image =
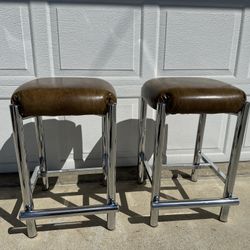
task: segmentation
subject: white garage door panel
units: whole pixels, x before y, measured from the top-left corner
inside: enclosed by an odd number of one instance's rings
[[[57,75],[68,75],[66,74],[80,75],[84,74],[93,75],[97,74],[107,76],[135,76],[139,74],[140,52],[141,9],[137,7],[101,6],[90,5],[76,6],[70,6],[50,5],[51,13],[52,37],[54,48],[55,71]]]
[[[197,75],[234,75],[236,57],[237,53],[241,23],[241,11],[235,10],[200,9],[185,8],[161,9],[160,43],[159,65],[162,66],[159,73],[163,75],[185,73]]]
[[[0,76],[21,76],[32,75],[34,74],[33,65],[32,49],[30,32],[29,23],[29,17],[28,8],[26,4],[14,4],[0,3]]]
[[[95,2],[47,1],[14,2],[2,1],[0,5],[0,108],[1,115],[0,132],[0,172],[16,171],[16,166],[9,111],[9,99],[15,88],[24,82],[36,77],[59,76],[101,77],[112,83],[118,93],[117,116],[117,130],[118,138],[117,161],[118,165],[135,165],[137,161],[139,96],[142,84],[150,78],[162,76],[181,76],[208,77],[226,81],[243,89],[250,96],[250,10],[240,1],[233,6],[228,6],[228,1],[220,2],[220,7],[214,2],[204,7],[200,4],[178,0],[170,5],[167,0],[161,3],[137,4],[129,1],[109,4]],[[48,164],[51,169],[70,168],[81,165],[92,166],[101,164],[101,118],[94,116],[77,117],[72,116],[64,117],[45,117],[44,125],[45,127]],[[167,117],[168,131],[168,162],[192,162],[198,119],[198,115],[177,115]],[[208,115],[204,141],[204,149],[213,160],[221,162],[229,159],[236,117],[221,115]],[[29,118],[25,123],[25,135],[27,139],[28,159],[31,168],[38,163],[33,120]],[[146,153],[149,158],[153,153],[154,120],[155,112],[149,107],[148,112]],[[247,131],[243,145],[241,160],[250,160],[250,122],[248,122]]]

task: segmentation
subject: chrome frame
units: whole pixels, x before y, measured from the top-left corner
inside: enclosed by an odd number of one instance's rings
[[[47,170],[46,155],[45,146],[44,133],[42,121],[42,117],[41,116],[37,116],[36,118],[35,116],[35,128],[37,141],[39,158],[40,170],[40,174],[41,174],[44,187],[44,190],[48,190],[49,186],[48,178],[47,174]]]
[[[107,213],[107,227],[110,231],[115,229],[115,221],[116,213],[119,208],[116,202],[116,104],[109,104],[108,110],[107,114],[103,116],[102,137],[102,156],[103,162],[102,167],[90,168],[84,168],[65,170],[60,170],[48,171],[46,163],[46,154],[42,121],[42,117],[35,117],[35,126],[39,156],[39,165],[35,168],[31,177],[29,169],[27,165],[26,153],[24,139],[23,119],[19,111],[19,107],[16,105],[10,105],[10,109],[13,129],[13,136],[16,154],[20,183],[22,195],[24,210],[19,213],[19,218],[26,221],[28,237],[32,238],[37,235],[36,223],[36,219],[82,215],[86,215],[102,213]],[[62,208],[34,210],[32,195],[38,178],[42,178],[45,190],[49,188],[49,184],[48,177],[57,176],[70,173],[76,175],[92,174],[103,173],[107,181],[107,204],[90,206],[82,206],[71,208],[66,207]]]
[[[107,132],[107,124],[108,116],[106,115],[105,114],[102,118],[102,167],[104,178],[104,183],[106,186],[107,182],[107,142],[108,144],[107,139],[108,141],[106,130]]]
[[[192,181],[196,182],[198,178],[197,168],[199,167],[200,161],[200,155],[202,147],[203,140],[205,127],[206,119],[206,114],[200,114],[198,126],[197,133],[195,148],[194,153],[193,165],[196,167],[192,170],[191,179]]]
[[[141,97],[140,108],[139,129],[139,147],[138,152],[139,150],[138,157],[138,183],[143,183],[144,181],[145,174],[144,173],[144,167],[143,163],[145,159],[145,148],[146,130],[146,121],[147,109],[147,105],[146,101],[142,98]]]
[[[164,144],[165,132],[165,122],[166,114],[165,103],[158,103],[157,106],[157,114],[155,130],[154,154],[153,166],[152,177],[152,189],[151,200],[152,204],[156,204],[159,203],[160,197],[161,172],[162,164],[162,156]],[[151,209],[150,216],[150,225],[152,226],[156,226],[158,225],[158,221],[159,211],[158,209]]]
[[[116,116],[116,104],[114,104],[109,106],[109,110],[107,114],[107,135],[106,133],[107,142],[106,146],[107,152],[106,170],[107,172],[107,203],[109,206],[115,206],[116,204],[116,187],[115,183],[116,179],[116,153],[117,137]],[[107,214],[107,227],[110,231],[115,229],[116,211]]]
[[[28,213],[34,209],[32,194],[32,189],[30,179],[30,175],[29,170],[27,165],[25,145],[24,142],[24,137],[23,120],[19,112],[18,107],[19,106],[11,105],[10,108],[12,122],[13,130],[13,137],[15,148],[19,175],[21,191],[22,195],[24,211]],[[36,236],[37,234],[36,225],[35,220],[30,220],[26,222],[27,227],[27,231],[28,237],[32,238]]]
[[[181,165],[179,164],[162,164],[162,151],[164,147],[164,140],[165,132],[164,128],[165,124],[165,103],[157,103],[157,111],[156,124],[155,128],[156,132],[154,148],[154,157],[153,164],[151,167],[144,157],[146,125],[146,117],[147,103],[142,97],[139,124],[139,137],[138,166],[138,177],[139,183],[142,183],[144,179],[144,167],[152,185],[151,204],[150,221],[150,225],[154,227],[158,225],[159,209],[185,208],[208,207],[221,206],[219,218],[220,221],[226,222],[228,217],[230,206],[237,205],[239,204],[239,200],[237,197],[233,197],[233,190],[235,182],[238,164],[242,145],[250,106],[250,102],[246,102],[242,110],[237,115],[237,120],[228,169],[226,176],[202,151],[202,145],[206,120],[206,114],[200,114],[199,122],[197,132],[193,163]],[[225,185],[223,198],[185,200],[163,201],[160,200],[160,192],[161,170],[163,168],[170,170],[174,170],[182,168],[187,169],[192,169],[191,180],[193,181],[197,181],[197,170],[203,168],[209,168],[218,176]]]
[[[249,112],[250,104],[250,103],[247,102],[243,108],[238,114],[236,125],[235,129],[233,142],[231,152],[225,184],[223,197],[226,198],[231,198],[233,194],[233,191],[237,172],[240,155],[246,127]],[[225,206],[222,206],[219,217],[221,221],[226,222],[228,218],[229,211],[229,207]]]

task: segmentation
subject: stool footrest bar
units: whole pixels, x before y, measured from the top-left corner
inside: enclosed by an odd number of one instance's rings
[[[30,179],[31,190],[32,194],[34,190],[38,179],[40,175],[40,166],[36,166],[34,170]]]
[[[210,163],[200,163],[200,164],[196,166],[193,164],[164,164],[163,163],[162,168],[172,171],[170,170],[186,169],[197,169],[206,168],[210,167]]]
[[[232,198],[214,199],[203,199],[183,200],[174,200],[168,201],[152,202],[152,208],[155,209],[159,209],[164,208],[162,209],[181,208],[188,208],[207,207],[226,206],[226,205],[231,206],[235,205],[239,205],[239,199],[236,197]]]
[[[144,161],[143,164],[144,162],[144,166],[146,170],[146,172],[151,184],[152,184],[152,168],[149,164],[148,161]]]
[[[76,175],[80,175],[97,174],[103,174],[103,168],[99,167],[95,167],[97,168],[86,168],[72,169],[68,169],[56,170],[48,171],[47,174],[48,177],[56,177],[62,175],[69,174]]]
[[[203,161],[210,164],[211,171],[212,169],[214,172],[222,181],[224,184],[226,181],[226,175],[220,170],[218,166],[213,163],[205,154],[201,152],[200,154]]]
[[[211,164],[206,162],[205,163],[201,163],[197,166],[196,166],[193,164],[162,164],[162,168],[169,170],[169,171],[181,169],[192,169],[197,168],[195,169],[207,168],[211,167]],[[145,168],[148,176],[151,182],[152,179],[152,166],[147,162],[149,161],[143,161],[144,165]]]
[[[53,218],[62,217],[66,217],[84,215],[88,215],[106,213],[117,211],[119,210],[119,208],[117,204],[113,203],[114,204],[106,205],[85,206],[79,207],[74,207],[70,208],[68,207],[64,208],[52,209],[34,210],[30,211],[22,211],[19,216],[20,220],[28,220]]]

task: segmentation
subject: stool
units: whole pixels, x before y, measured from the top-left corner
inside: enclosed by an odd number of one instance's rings
[[[141,184],[144,180],[144,168],[152,185],[150,222],[151,226],[158,226],[159,209],[207,207],[212,206],[221,206],[219,219],[224,222],[227,221],[230,206],[239,204],[239,199],[233,196],[233,191],[242,144],[250,104],[246,102],[246,96],[244,92],[237,88],[225,83],[211,79],[199,78],[184,78],[164,78],[152,79],[148,81],[143,85],[141,95],[141,102],[139,126],[139,131],[140,137],[139,141],[138,170],[139,173],[138,180]],[[160,200],[160,192],[161,170],[163,166],[170,170],[175,170],[181,167],[174,165],[162,164],[162,157],[165,132],[165,119],[166,115],[178,114],[200,114],[193,163],[189,165],[181,166],[192,169],[191,179],[197,182],[197,170],[204,167],[210,167],[215,173],[225,184],[223,198],[215,199],[174,200],[166,201]],[[228,113],[237,115],[237,120],[230,159],[226,176],[201,150],[206,118],[206,114],[215,114],[218,113]],[[153,165],[149,165],[144,156],[145,148],[146,114],[147,108],[147,104],[157,111],[155,131],[155,135]]]
[[[68,78],[44,78],[33,80],[20,86],[12,95],[10,108],[13,128],[13,135],[17,160],[18,169],[24,209],[19,215],[20,219],[26,221],[28,238],[35,237],[37,233],[35,220],[44,218],[61,217],[77,215],[87,215],[101,213],[107,213],[107,228],[111,230],[115,229],[115,215],[118,210],[118,206],[115,201],[116,191],[115,181],[116,177],[116,93],[112,86],[104,80],[92,78]],[[46,157],[43,128],[42,125],[42,116],[88,115],[87,114],[102,116],[102,137],[103,141],[102,146],[102,152],[103,166],[95,168],[84,168],[53,171],[48,171],[46,161]],[[52,209],[34,210],[32,195],[34,189],[38,178],[41,176],[45,190],[49,187],[48,177],[57,176],[68,173],[77,175],[102,173],[106,176],[107,182],[107,204],[99,205],[83,206],[68,208],[58,208]],[[31,177],[27,165],[24,141],[23,120],[30,117],[35,117],[35,126],[36,130],[40,165],[36,167]]]

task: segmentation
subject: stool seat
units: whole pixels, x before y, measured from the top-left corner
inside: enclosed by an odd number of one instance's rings
[[[42,116],[81,115],[92,114],[95,115],[103,115],[107,113],[108,109],[108,104],[116,103],[116,94],[114,88],[107,82],[101,79],[91,78],[70,78],[66,77],[56,78],[50,77],[52,78],[42,78],[33,80],[22,85],[14,92],[11,98],[12,104],[19,106],[19,111],[22,117],[35,116]]]
[[[204,113],[238,113],[244,105],[246,101],[246,96],[244,92],[237,88],[223,82],[211,79],[201,78],[191,78],[180,77],[176,78],[158,78],[147,81],[142,88],[142,96],[152,108],[156,109],[158,102],[166,102],[166,113],[170,114],[181,113],[179,114]]]

